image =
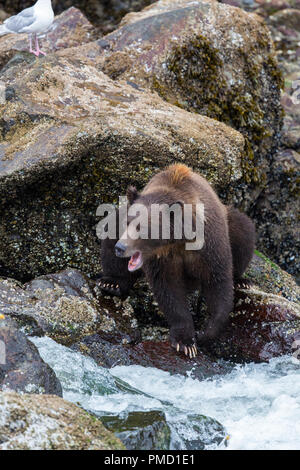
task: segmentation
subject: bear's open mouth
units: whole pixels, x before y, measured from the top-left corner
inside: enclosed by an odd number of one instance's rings
[[[136,251],[131,257],[128,263],[128,270],[132,272],[140,268],[143,264],[142,254],[140,251]]]

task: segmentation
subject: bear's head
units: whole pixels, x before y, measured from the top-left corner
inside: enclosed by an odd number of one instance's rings
[[[184,243],[183,236],[183,202],[178,199],[178,194],[174,191],[167,189],[159,188],[149,192],[143,192],[139,194],[135,187],[129,187],[127,194],[129,205],[127,213],[127,219],[124,225],[124,231],[115,246],[115,252],[117,256],[130,258],[128,265],[128,270],[132,272],[141,268],[146,259],[165,253],[176,244],[180,243]]]

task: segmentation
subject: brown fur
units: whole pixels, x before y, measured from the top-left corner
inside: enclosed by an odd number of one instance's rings
[[[123,234],[116,246],[122,246],[122,255],[126,258],[140,252],[143,260],[142,269],[152,289],[160,308],[165,314],[169,323],[172,344],[179,345],[182,351],[186,347],[192,347],[195,341],[195,333],[193,323],[186,296],[191,290],[199,289],[205,297],[210,318],[203,332],[198,334],[198,341],[203,343],[214,339],[222,329],[228,318],[233,305],[233,282],[241,277],[251,259],[254,249],[255,232],[253,224],[249,218],[235,209],[224,205],[209,184],[203,177],[181,164],[177,164],[169,167],[152,178],[139,195],[134,187],[129,189],[129,199],[131,204],[138,203],[148,208],[148,222],[150,217],[151,204],[166,204],[171,206],[175,203],[192,204],[203,203],[205,216],[204,233],[205,242],[202,249],[191,251],[185,250],[185,240],[147,239],[132,240]],[[115,258],[111,248],[116,241],[103,242],[102,253],[102,261],[105,277],[111,284],[118,283],[121,294],[126,294],[139,274],[124,270],[124,258]],[[110,288],[109,293],[117,294],[116,289]]]
[[[173,186],[177,186],[181,184],[191,175],[191,171],[188,167],[183,164],[176,164],[168,167],[167,172],[169,172],[170,176],[170,184]]]

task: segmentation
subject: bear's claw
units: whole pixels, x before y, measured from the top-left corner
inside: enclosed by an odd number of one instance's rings
[[[246,278],[241,278],[235,282],[235,288],[238,289],[249,289],[252,285],[252,281]]]
[[[102,291],[106,294],[115,295],[120,296],[121,292],[119,285],[120,284],[115,284],[111,282],[110,283],[106,281],[102,280],[98,280],[98,285]]]
[[[191,346],[180,345],[180,343],[177,343],[176,346],[176,351],[179,352],[182,350],[186,356],[189,356],[191,360],[197,356],[197,346],[194,344]]]

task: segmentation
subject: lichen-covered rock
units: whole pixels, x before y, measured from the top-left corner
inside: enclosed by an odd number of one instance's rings
[[[74,47],[91,41],[94,37],[94,27],[78,9],[71,7],[60,15],[56,17],[50,31],[45,35],[41,37],[42,50],[47,53],[68,47]],[[10,34],[0,38],[0,70],[10,60],[14,57],[14,61],[20,61],[23,57],[32,62],[39,59],[28,52],[29,46],[28,34]],[[17,52],[28,51],[26,55],[19,54],[15,57]]]
[[[55,394],[62,397],[62,389],[60,383],[52,369],[41,358],[36,347],[26,338],[25,334],[18,330],[15,322],[1,314],[0,323],[0,390],[14,390],[20,392],[50,394]]]
[[[11,392],[0,393],[0,450],[104,450],[125,449],[121,441],[105,428],[99,420],[72,404],[67,402],[61,398],[49,395],[37,395],[19,394]]]
[[[6,88],[7,102],[0,107],[0,203],[1,211],[0,234],[0,274],[24,280],[71,266],[88,273],[100,272],[99,241],[96,236],[96,209],[100,203],[118,203],[118,197],[125,194],[128,185],[134,183],[141,189],[155,172],[174,162],[183,162],[207,176],[221,194],[225,192],[231,201],[242,198],[240,189],[246,152],[244,139],[240,133],[215,120],[188,112],[166,103],[156,95],[136,88],[134,83],[116,83],[97,70],[93,59],[85,49],[69,48],[62,54],[50,55],[29,65],[20,64],[9,67],[0,77]]]
[[[24,285],[10,279],[0,281],[0,312],[15,319],[28,335],[41,335],[46,334],[62,344],[71,344],[88,335],[100,332],[103,338],[107,338],[116,342],[128,342],[139,335],[135,331],[137,326],[131,315],[132,308],[125,301],[121,304],[116,300],[102,298],[98,301],[94,294],[92,283],[88,278],[77,270],[68,269],[59,273],[42,276]]]
[[[273,45],[268,29],[258,16],[246,13],[239,9],[218,3],[204,0],[193,2],[160,0],[139,13],[129,15],[124,18],[120,28],[98,42],[104,51],[99,66],[113,79],[125,79],[133,81],[156,92],[167,101],[185,109],[205,115],[226,123],[243,133],[249,143],[248,160],[244,160],[244,177],[246,182],[262,187],[266,181],[272,152],[277,148],[282,120],[280,101],[280,89],[283,83],[274,53]]]
[[[137,412],[129,412],[126,417],[105,415],[101,417],[102,423],[120,439],[124,444],[127,450],[168,450],[170,447],[170,442],[171,432],[166,420],[164,413],[160,411],[150,411],[144,412],[141,411]]]

